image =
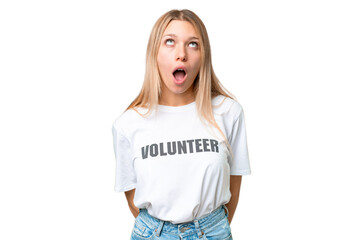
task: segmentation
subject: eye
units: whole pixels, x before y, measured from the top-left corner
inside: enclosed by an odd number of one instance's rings
[[[190,42],[190,46],[191,44],[195,44],[194,47],[198,47],[198,43],[196,42]]]
[[[166,41],[165,39],[165,44],[168,45],[173,45],[173,43],[171,44],[167,44],[170,40],[170,42],[174,42],[174,40],[172,39],[167,39]]]

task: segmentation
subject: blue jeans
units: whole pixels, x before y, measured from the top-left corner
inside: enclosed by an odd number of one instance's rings
[[[140,213],[135,219],[135,221],[131,236],[131,240],[193,240],[197,239],[206,240],[232,240],[231,228],[228,219],[228,210],[224,204],[212,212],[202,217],[186,223],[173,224],[168,221],[164,221],[149,215],[146,209],[140,209]]]

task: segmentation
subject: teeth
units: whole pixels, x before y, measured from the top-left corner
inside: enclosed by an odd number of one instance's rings
[[[177,71],[184,71],[182,72],[186,73],[184,69],[178,68],[180,69],[176,69],[173,73],[173,74]]]

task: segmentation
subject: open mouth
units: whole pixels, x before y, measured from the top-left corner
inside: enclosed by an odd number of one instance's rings
[[[174,71],[173,74],[174,77],[177,82],[183,82],[185,79],[186,75],[186,71],[183,69],[178,69]]]

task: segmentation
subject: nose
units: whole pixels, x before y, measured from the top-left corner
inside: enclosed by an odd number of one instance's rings
[[[177,50],[176,60],[186,61],[187,60],[186,51],[185,47],[179,44]]]

